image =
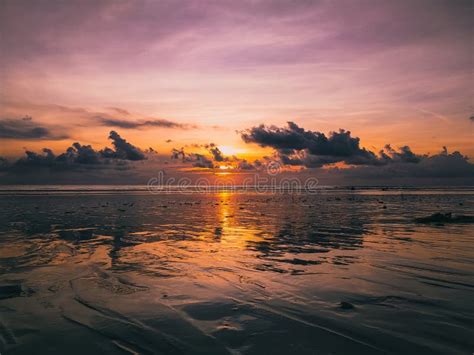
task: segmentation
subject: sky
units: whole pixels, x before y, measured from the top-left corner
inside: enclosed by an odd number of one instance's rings
[[[324,172],[329,169],[340,177],[352,174],[362,177],[387,174],[388,165],[406,177],[432,176],[426,171],[437,170],[436,177],[471,178],[474,157],[472,69],[472,1],[447,1],[343,1],[119,1],[0,0],[0,163],[0,182],[36,182],[21,175],[33,171],[67,173],[62,181],[87,181],[80,177],[102,165],[113,166],[127,172],[122,180],[138,181],[136,176],[162,165],[175,172],[222,169],[237,172],[265,166],[271,160],[280,163],[285,171]],[[132,159],[120,149],[122,139],[141,154],[139,159]],[[88,158],[83,160],[81,147],[90,146]],[[60,155],[69,151],[69,155],[57,161]],[[442,162],[433,163],[432,157],[439,157]]]

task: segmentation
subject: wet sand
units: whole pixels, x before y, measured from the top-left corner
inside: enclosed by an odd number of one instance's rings
[[[429,354],[471,354],[474,348],[474,228],[472,223],[419,223],[415,220],[440,212],[474,216],[474,190],[338,190],[325,190],[315,194],[295,194],[236,192],[150,194],[143,191],[33,191],[4,191],[0,196],[0,353],[5,354],[94,354],[98,353],[231,354],[380,354],[384,353]]]

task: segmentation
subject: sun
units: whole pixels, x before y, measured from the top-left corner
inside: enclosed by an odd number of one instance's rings
[[[245,149],[232,147],[233,146],[218,146],[219,150],[225,155],[231,156],[234,155],[241,154],[245,152]]]

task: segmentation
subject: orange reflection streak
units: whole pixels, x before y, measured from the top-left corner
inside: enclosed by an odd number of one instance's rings
[[[227,171],[223,172],[216,172],[215,175],[222,176],[232,175],[232,173]]]
[[[231,199],[230,192],[220,192],[217,197],[218,197],[219,201],[220,199],[218,212],[219,218],[219,220],[222,225],[222,235],[227,234],[229,230],[229,218],[233,218],[233,214],[230,213],[232,207],[229,204],[229,200]]]
[[[258,232],[257,226],[253,223],[250,225],[242,223],[244,219],[248,222],[253,219],[248,217],[250,212],[251,216],[253,213],[239,203],[238,194],[234,193],[234,192],[222,191],[217,196],[219,203],[218,215],[221,226],[221,242],[227,248],[235,249],[241,252],[247,249],[247,244],[250,240],[257,241],[261,241],[262,237],[257,236]]]

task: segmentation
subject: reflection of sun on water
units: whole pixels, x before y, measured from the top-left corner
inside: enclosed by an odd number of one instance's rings
[[[230,207],[229,208],[230,193],[225,191],[223,191],[218,194],[219,203],[219,207],[218,211],[219,215],[219,220],[220,220],[222,224],[222,228],[223,232],[227,229],[229,225]]]
[[[250,240],[261,240],[261,238],[256,236],[257,230],[248,226],[243,226],[241,222],[241,214],[246,213],[238,208],[238,201],[236,198],[238,194],[226,191],[222,191],[217,196],[219,204],[218,212],[217,211],[221,225],[221,242],[229,245],[233,248],[236,248],[241,250],[246,249],[247,243]]]
[[[198,270],[216,268],[224,264],[227,269],[233,263],[238,264],[247,258],[252,257],[254,251],[249,250],[249,243],[263,241],[262,233],[254,217],[254,205],[249,204],[247,200],[242,199],[241,194],[229,191],[221,191],[207,195],[202,201],[209,201],[200,205],[201,211],[197,212],[193,203],[190,208],[186,203],[180,209],[179,215],[189,216],[192,212],[205,215],[206,226],[197,231],[193,224],[187,226],[182,232],[189,237],[176,239],[174,224],[170,224],[166,234],[171,237],[139,244],[133,246],[132,258],[141,253],[146,256],[142,262],[150,261],[149,268],[156,268],[165,273],[174,274],[174,267],[169,266],[186,264],[186,268]],[[160,216],[164,213],[170,218],[175,217],[177,212],[172,209],[167,209],[163,212],[160,208]],[[195,272],[193,277],[200,278],[203,273]],[[153,236],[156,232],[151,230],[146,232]],[[202,280],[209,282],[208,276],[203,276]],[[196,236],[203,243],[196,243]],[[176,222],[180,226],[183,221]],[[132,249],[126,249],[129,253]],[[121,255],[123,261],[125,256]]]

